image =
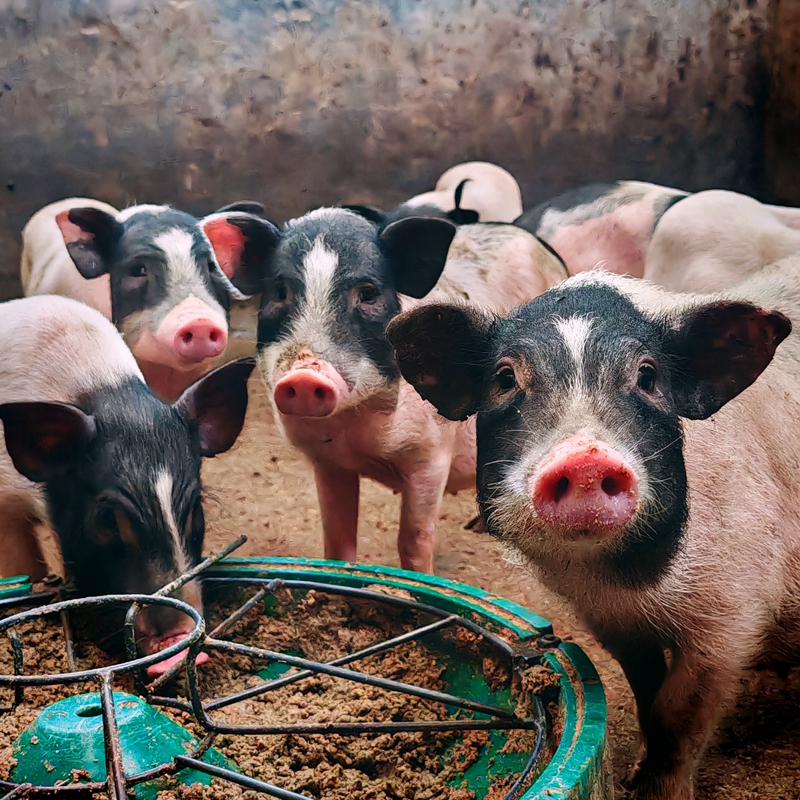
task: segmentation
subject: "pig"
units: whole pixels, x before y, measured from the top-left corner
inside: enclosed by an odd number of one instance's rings
[[[554,248],[564,260],[570,275],[597,268],[635,277],[643,277],[647,249],[659,219],[671,207],[689,195],[684,191],[636,181],[619,181],[612,183],[600,183],[579,187],[526,211],[514,220],[514,224],[538,236]]]
[[[765,205],[750,197],[729,191],[710,190],[694,194],[665,212],[658,223],[646,253],[644,277],[673,291],[704,293],[716,292],[735,285],[773,263],[800,252],[800,210]]]
[[[456,226],[446,219],[406,217],[381,228],[347,209],[320,208],[286,224],[271,259],[263,287],[258,329],[259,368],[271,397],[277,421],[288,441],[312,461],[321,511],[326,558],[356,562],[359,486],[360,476],[366,476],[402,494],[398,550],[403,568],[429,572],[433,570],[434,532],[442,495],[475,486],[474,429],[469,425],[443,424],[400,377],[384,334],[387,323],[402,310],[424,299],[449,298],[477,302],[499,311],[529,299],[567,276],[562,263],[532,236],[510,225]]]
[[[95,200],[73,198],[46,206],[33,216],[24,228],[21,273],[24,292],[27,296],[55,293],[75,298],[99,310],[117,325],[135,356],[148,384],[158,397],[170,402],[199,377],[242,351],[225,353],[228,337],[228,319],[232,300],[243,302],[247,299],[241,288],[251,285],[278,233],[271,223],[243,210],[217,212],[201,220],[167,206],[137,205],[121,211]]]
[[[704,295],[670,293],[650,283],[599,271],[577,275],[502,318],[468,305],[432,304],[400,315],[386,328],[404,378],[449,421],[477,415],[477,477],[479,505],[490,532],[523,555],[546,585],[569,601],[600,642],[620,662],[636,697],[643,748],[630,788],[639,800],[690,800],[696,769],[720,716],[733,704],[745,669],[761,665],[797,664],[800,657],[800,481],[797,464],[800,451],[800,338],[791,326],[800,311],[800,257],[793,256],[718,294]]]
[[[82,595],[153,593],[200,561],[205,526],[201,498],[200,460],[230,449],[242,428],[247,404],[247,379],[255,365],[254,359],[235,361],[209,373],[188,388],[174,405],[163,404],[148,388],[132,354],[113,325],[101,313],[77,301],[53,294],[8,301],[0,305],[0,500],[0,526],[5,544],[0,562],[3,577],[26,572],[36,581],[49,571],[40,545],[39,528],[54,530],[66,572]],[[172,609],[153,605],[136,617],[136,636],[146,654],[162,649],[192,628],[189,618]],[[195,580],[181,588],[179,597],[202,612],[201,590]]]
[[[405,216],[444,216],[459,224],[469,224],[480,221],[511,223],[523,213],[522,198],[518,183],[510,173],[496,165],[484,162],[466,162],[450,168],[439,179],[434,190],[412,197],[390,212],[373,206],[361,205],[350,205],[344,206],[379,224],[387,224]]]

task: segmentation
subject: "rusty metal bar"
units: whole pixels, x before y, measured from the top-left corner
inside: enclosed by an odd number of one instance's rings
[[[153,594],[155,596],[168,596],[194,578],[210,566],[218,562],[243,545],[247,540],[247,536],[243,535],[236,540],[228,545],[220,551],[205,558],[195,566],[172,581]]]
[[[222,734],[269,735],[314,735],[318,734],[351,736],[365,734],[466,731],[477,730],[510,730],[533,729],[539,727],[540,723],[538,719],[513,717],[513,719],[495,719],[487,720],[465,719],[398,722],[378,722],[294,724],[263,726],[257,725],[237,725],[221,723],[214,723],[214,732]]]
[[[303,658],[264,649],[252,647],[209,637],[206,641],[206,646],[214,649],[246,655],[260,660],[275,661],[355,682],[402,693],[428,700],[502,718],[515,718],[514,713],[500,707],[478,702],[437,691],[330,665]]]
[[[213,765],[191,758],[183,756],[176,756],[174,760],[180,767],[188,767],[198,771],[204,772],[215,777],[219,777],[249,789],[255,790],[283,800],[315,800],[308,795],[302,795],[240,774],[224,768]]]
[[[428,625],[418,628],[406,633],[325,663],[334,666],[340,666],[360,660],[417,639],[429,633],[454,624],[461,619],[456,615],[451,615]],[[205,708],[207,712],[222,708],[269,691],[303,680],[316,674],[313,670],[304,670],[250,688],[238,693],[206,703]],[[213,631],[210,638],[215,638]]]
[[[32,784],[27,783],[25,784],[21,784],[6,794],[4,794],[0,800],[11,800],[14,798],[24,797],[27,793],[30,788],[32,788]]]
[[[103,721],[107,776],[107,789],[110,800],[127,800],[127,790],[123,765],[121,747],[110,681],[111,676],[107,673],[103,678],[101,688],[101,705]]]
[[[212,638],[224,635],[234,625],[262,600],[268,591],[268,587],[262,587],[257,593],[238,609],[231,614],[216,627],[209,635]],[[176,675],[183,666],[183,661],[173,665],[170,669],[147,686],[148,693],[148,697],[164,685]]]
[[[448,616],[452,613],[441,608],[399,596],[355,587],[334,585],[314,581],[281,579],[275,582],[284,588],[313,590],[328,594],[380,602],[409,610],[425,613],[437,618]],[[510,657],[515,655],[514,647],[504,639],[463,616],[460,619],[460,625],[483,638],[489,643]],[[228,578],[213,577],[205,579],[204,583],[249,584],[263,584],[264,578]]]

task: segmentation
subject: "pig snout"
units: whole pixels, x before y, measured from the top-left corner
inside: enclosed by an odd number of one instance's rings
[[[179,642],[191,633],[194,623],[190,617],[177,609],[169,607],[152,605],[142,609],[137,616],[135,624],[137,643],[144,654],[149,655],[159,652]],[[166,659],[147,668],[147,675],[157,676],[167,672],[170,668],[184,659],[187,651],[182,651]],[[202,602],[199,590],[195,582],[191,582],[182,589],[181,599],[193,606],[202,613]],[[196,658],[196,664],[202,664],[208,660],[207,654],[200,652]]]
[[[313,363],[303,362],[276,382],[274,390],[274,401],[281,414],[288,416],[313,417],[325,417],[331,415],[336,409],[341,397],[348,393],[348,388],[344,380],[334,368],[325,362],[318,361]]]
[[[188,361],[202,361],[208,358],[213,358],[221,354],[227,345],[227,333],[225,329],[211,322],[200,321],[191,323],[183,327],[176,333],[173,345],[175,352],[182,358]]]
[[[558,444],[535,473],[530,482],[534,509],[542,520],[563,529],[596,533],[609,533],[624,527],[635,514],[638,498],[638,478],[621,454],[604,443],[584,438],[573,437]]]
[[[140,347],[141,354],[135,351],[136,355],[154,363],[179,364],[195,364],[218,356],[227,346],[227,320],[221,311],[213,308],[198,298],[192,296],[184,300],[170,310],[158,326],[153,342],[154,352],[150,353],[148,345],[142,340]]]

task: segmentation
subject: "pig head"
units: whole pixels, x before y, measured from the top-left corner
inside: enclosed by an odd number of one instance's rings
[[[226,350],[231,299],[243,300],[253,290],[257,292],[262,266],[277,241],[278,231],[270,222],[243,211],[222,211],[200,220],[165,206],[141,206],[133,207],[114,215],[92,207],[62,209],[55,219],[74,265],[86,280],[110,275],[112,320],[124,336],[152,390],[164,400],[174,400],[191,383],[214,367]]]

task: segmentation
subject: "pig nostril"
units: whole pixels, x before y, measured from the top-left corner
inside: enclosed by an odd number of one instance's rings
[[[609,476],[603,479],[601,483],[602,492],[610,496],[614,496],[622,492],[623,488],[617,479]]]
[[[324,400],[326,396],[326,393],[324,389],[320,387],[319,387],[314,390],[314,394],[316,398],[320,400]]]
[[[189,344],[192,340],[194,335],[190,332],[185,332],[182,337],[184,343]]]
[[[286,388],[286,393],[290,398],[294,398],[296,395],[296,390],[292,387],[290,386]]]
[[[553,492],[554,501],[558,502],[565,496],[569,489],[570,485],[570,481],[566,476],[562,476],[555,485]]]
[[[215,342],[219,339],[219,335],[217,331],[211,331],[209,335],[209,338],[211,342]]]

